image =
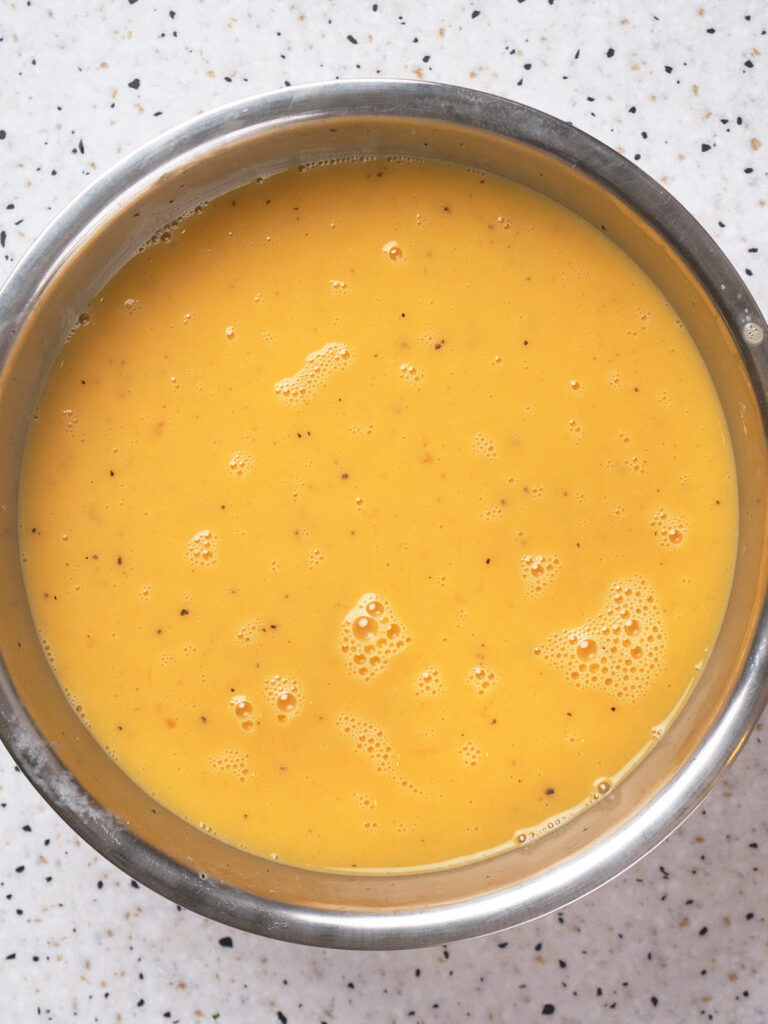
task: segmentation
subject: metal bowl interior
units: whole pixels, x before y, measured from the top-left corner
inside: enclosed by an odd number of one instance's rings
[[[159,138],[115,167],[65,210],[29,251],[0,295],[0,599],[0,735],[25,774],[64,819],[93,847],[144,884],[185,906],[236,927],[302,943],[351,948],[415,947],[491,931],[534,918],[583,895],[623,870],[665,837],[701,800],[742,744],[765,702],[768,655],[766,588],[768,569],[766,424],[768,420],[768,330],[743,283],[706,233],[668,194],[631,163],[572,127],[510,101],[453,87],[391,82],[347,82],[288,90],[217,110]],[[740,524],[737,564],[727,614],[709,662],[687,703],[660,741],[609,796],[535,844],[458,867],[399,874],[334,874],[277,864],[224,844],[177,817],[136,786],[102,750],[71,709],[50,668],[31,618],[24,587],[17,532],[18,486],[26,432],[49,368],[79,314],[112,275],[157,229],[209,199],[254,179],[297,165],[376,155],[452,161],[512,179],[550,196],[602,230],[632,257],[669,299],[695,339],[718,391],[731,435],[738,473]]]

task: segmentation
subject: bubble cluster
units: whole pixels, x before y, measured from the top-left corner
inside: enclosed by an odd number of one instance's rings
[[[641,577],[613,582],[606,601],[597,613],[577,628],[552,633],[535,652],[542,654],[546,661],[561,670],[566,680],[578,686],[606,690],[617,699],[632,701],[642,695],[654,681],[662,668],[666,644],[666,637],[661,614],[655,597],[647,581]]]
[[[124,309],[127,314],[132,315],[138,313],[141,309],[141,301],[136,298],[127,298],[123,304]]]
[[[83,706],[80,702],[76,700],[72,692],[69,688],[64,688],[66,694],[72,705],[73,709],[79,718],[88,726],[88,719]],[[55,663],[52,656],[46,649],[52,667]]]
[[[340,640],[340,648],[349,674],[370,682],[386,668],[392,658],[411,641],[401,621],[389,604],[374,593],[365,593],[343,619]]]
[[[500,215],[496,219],[498,225],[504,230],[510,230],[512,226],[512,222],[510,218]]]
[[[240,751],[233,749],[229,749],[210,757],[210,765],[214,770],[233,774],[242,782],[246,781],[250,774],[250,768],[248,755]]]
[[[343,281],[339,280],[331,280],[330,283],[333,292],[337,294],[343,294],[347,289],[347,283]]]
[[[325,556],[322,550],[318,548],[314,548],[309,552],[308,561],[309,568],[312,569],[319,567],[325,560]]]
[[[163,227],[154,233],[137,251],[140,253],[159,243],[169,244],[173,239],[176,233],[175,229],[179,227],[185,219],[183,215],[172,220]],[[193,213],[201,213],[204,205],[195,207]]]
[[[545,819],[532,829],[521,831],[516,837],[516,842],[521,843],[526,842],[543,836],[553,831],[573,818],[573,811],[565,811],[555,816]],[[584,802],[583,806],[588,806],[594,801],[590,798]]]
[[[477,433],[473,439],[472,446],[474,452],[479,455],[488,459],[495,460],[497,457],[497,450],[493,440],[483,433]]]
[[[558,557],[541,554],[533,555],[528,554],[521,557],[521,569],[526,597],[534,597],[541,593],[547,585],[555,579],[560,570],[560,561]]]
[[[301,404],[310,400],[332,375],[342,370],[349,364],[352,354],[348,347],[340,343],[332,342],[307,355],[303,366],[292,376],[278,381],[273,388],[277,397],[291,404]]]
[[[44,640],[42,642],[42,646],[44,650],[48,660],[52,667],[55,666],[55,656],[49,642]],[[70,696],[72,695],[67,691]]]
[[[482,749],[475,743],[471,741],[467,741],[460,749],[460,756],[465,767],[470,768],[477,767],[483,755]]]
[[[74,411],[70,408],[66,408],[61,411],[64,421],[66,431],[70,436],[74,433],[74,429],[77,425],[79,421],[78,417]]]
[[[294,677],[277,674],[267,679],[264,686],[264,694],[274,712],[276,719],[279,723],[285,723],[297,716],[303,708],[304,702],[303,689]]]
[[[236,638],[237,642],[247,646],[255,642],[258,637],[261,630],[261,622],[256,617],[242,624],[238,629],[236,633]]]
[[[431,666],[419,673],[414,682],[414,691],[416,695],[426,697],[441,696],[443,693],[443,686],[441,673],[439,667]]]
[[[421,382],[422,378],[422,372],[415,366],[405,362],[400,364],[399,369],[399,375],[400,379],[412,384],[417,384]]]
[[[239,450],[232,453],[228,462],[228,469],[234,476],[241,477],[247,474],[253,467],[253,457],[250,453]]]
[[[397,241],[392,240],[385,243],[382,247],[382,251],[391,261],[396,262],[403,259],[404,253],[402,248]]]
[[[624,460],[623,465],[632,471],[638,473],[644,473],[648,461],[636,455],[634,455]]]
[[[232,697],[230,701],[230,706],[238,723],[245,732],[251,732],[255,724],[260,724],[255,720],[254,706],[247,696],[241,694]]]
[[[665,509],[659,508],[651,519],[651,527],[654,536],[660,545],[667,550],[674,550],[679,549],[683,542],[687,533],[688,525],[683,517],[669,514]]]
[[[749,344],[757,345],[762,343],[764,336],[764,332],[760,325],[752,322],[747,322],[743,328],[743,337]],[[678,323],[678,327],[682,328],[682,323]]]
[[[368,794],[358,792],[354,792],[352,798],[353,802],[355,806],[361,809],[375,809],[378,805],[377,800]]]
[[[568,422],[569,430],[576,440],[581,440],[583,435],[582,427],[575,419],[571,418]]]
[[[397,777],[396,763],[389,738],[385,731],[368,720],[349,713],[342,713],[337,719],[337,726],[343,736],[351,740],[357,753],[370,758],[376,771],[382,774],[395,778]]]
[[[483,695],[492,688],[496,681],[495,673],[482,665],[477,665],[470,670],[467,679],[468,682],[478,695]]]
[[[204,529],[194,534],[187,544],[187,559],[196,567],[211,567],[216,564],[218,557],[218,549],[217,538],[210,530]]]
[[[485,510],[480,513],[480,518],[486,521],[492,521],[504,518],[504,510],[502,506],[496,505]]]

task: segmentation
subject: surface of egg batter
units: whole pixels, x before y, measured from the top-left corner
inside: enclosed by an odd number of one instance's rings
[[[529,841],[605,794],[659,735],[704,665],[725,608],[735,555],[737,502],[730,442],[712,382],[690,337],[658,290],[606,237],[552,201],[514,184],[459,167],[392,159],[289,171],[222,197],[153,240],[99,295],[58,357],[29,435],[22,490],[20,539],[31,606],[58,679],[96,737],[131,777],[178,814],[229,842],[288,862],[330,869],[394,869],[449,861]]]

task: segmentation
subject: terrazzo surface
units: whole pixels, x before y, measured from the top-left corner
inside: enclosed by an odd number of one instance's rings
[[[534,105],[577,125],[635,161],[681,200],[725,250],[765,311],[768,307],[768,106],[768,9],[761,3],[609,2],[534,0],[507,2],[243,2],[119,0],[5,3],[0,6],[0,279],[4,278],[45,224],[93,178],[137,145],[200,111],[268,89],[338,77],[392,77],[444,81],[492,91]],[[294,947],[241,933],[196,916],[140,887],[85,846],[40,799],[3,751],[0,755],[0,1022],[216,1022],[220,1024],[483,1021],[623,1022],[768,1021],[768,752],[759,726],[716,790],[674,835],[622,877],[557,914],[494,936],[419,951],[364,953]]]

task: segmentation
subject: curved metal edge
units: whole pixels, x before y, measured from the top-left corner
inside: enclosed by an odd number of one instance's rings
[[[60,763],[23,708],[6,673],[0,688],[0,732],[7,749],[31,783],[76,833],[112,863],[170,900],[228,925],[283,940],[327,947],[365,949],[413,948],[484,934],[537,918],[596,889],[635,863],[674,830],[708,793],[742,745],[767,701],[768,639],[754,647],[740,685],[716,727],[668,787],[625,828],[621,842],[614,836],[589,851],[591,867],[573,874],[584,852],[543,878],[482,898],[431,910],[362,914],[324,910],[310,911],[259,898],[193,872],[136,837],[124,823],[96,803]],[[161,134],[110,168],[63,210],[28,249],[0,292],[1,366],[36,294],[45,286],[85,224],[119,193],[208,142],[271,121],[349,114],[347,105],[354,104],[354,116],[395,116],[452,122],[508,137],[542,149],[604,185],[644,219],[677,251],[695,272],[729,325],[743,325],[747,319],[767,329],[755,303],[730,262],[696,220],[660,185],[624,157],[570,124],[502,97],[448,85],[390,80],[352,80],[295,87],[226,105]],[[763,418],[768,424],[768,362],[764,351],[744,349]],[[758,629],[768,636],[768,608],[763,608]]]

